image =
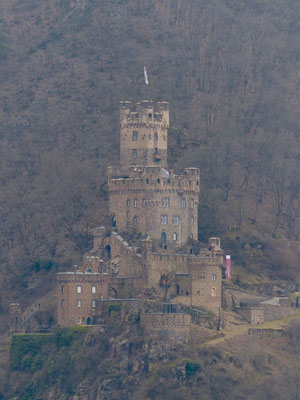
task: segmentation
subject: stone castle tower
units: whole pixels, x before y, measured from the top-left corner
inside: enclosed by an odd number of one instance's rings
[[[186,168],[183,174],[178,175],[167,167],[167,147],[169,120],[169,105],[165,102],[154,103],[147,100],[133,105],[129,102],[120,102],[120,163],[108,168],[109,210],[112,226],[98,227],[93,230],[94,238],[94,248],[85,259],[84,265],[71,271],[57,273],[57,307],[58,323],[63,326],[72,326],[76,324],[98,324],[103,316],[103,308],[112,298],[127,302],[142,302],[154,293],[157,300],[187,307],[198,307],[218,314],[221,307],[221,292],[222,274],[221,269],[224,259],[224,254],[218,238],[209,238],[208,248],[201,248],[198,239],[198,202],[200,191],[200,174],[198,168]]]
[[[119,232],[134,231],[150,236],[152,240],[157,241],[164,249],[184,246],[189,238],[198,239],[198,201],[200,190],[200,174],[198,168],[187,168],[181,176],[168,169],[167,162],[167,147],[169,120],[169,105],[165,102],[154,103],[150,101],[143,101],[136,104],[134,112],[130,102],[121,102],[120,107],[120,166],[108,167],[109,209],[113,224]]]

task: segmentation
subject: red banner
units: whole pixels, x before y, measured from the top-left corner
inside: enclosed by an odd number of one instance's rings
[[[231,277],[231,257],[230,255],[226,255],[226,275],[227,279],[230,279]]]

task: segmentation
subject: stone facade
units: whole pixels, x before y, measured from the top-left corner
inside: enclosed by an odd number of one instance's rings
[[[179,313],[172,314],[156,313],[142,313],[140,318],[141,320],[141,325],[146,335],[158,339],[173,340],[177,342],[184,342],[189,339],[190,335],[191,316],[187,314]]]
[[[76,272],[62,272],[57,274],[57,321],[62,326],[71,326],[83,324],[89,325],[92,324],[96,313],[96,300],[99,298],[108,298],[108,282],[107,275],[96,272],[86,272],[78,271]]]
[[[167,144],[168,134],[167,130],[169,126],[169,104],[165,102],[159,102],[155,104],[151,101],[145,100],[135,105],[135,111],[132,110],[132,104],[127,101],[120,102],[120,159],[122,166],[135,165],[154,165],[167,166]]]

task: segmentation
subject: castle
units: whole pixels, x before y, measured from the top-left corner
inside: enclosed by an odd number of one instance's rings
[[[126,101],[120,102],[120,163],[108,168],[108,185],[110,226],[94,228],[94,248],[84,259],[83,266],[74,271],[57,273],[57,319],[60,326],[87,325],[99,324],[103,319],[104,305],[111,299],[119,299],[140,309],[144,300],[148,299],[196,309],[205,309],[217,315],[221,308],[221,287],[224,253],[220,246],[220,238],[210,238],[207,248],[201,248],[198,240],[198,205],[200,190],[200,173],[198,168],[186,168],[183,174],[178,175],[168,168],[167,159],[169,116],[169,105],[165,102],[154,103],[147,100],[136,104],[134,111],[132,103]],[[181,314],[178,318],[185,322],[189,319]]]

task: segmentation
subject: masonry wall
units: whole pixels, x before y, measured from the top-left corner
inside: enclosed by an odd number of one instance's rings
[[[190,237],[197,240],[198,234],[198,201],[200,190],[200,179],[199,170],[195,168],[186,169],[185,175],[175,175],[159,168],[147,168],[143,169],[139,169],[133,174],[131,170],[127,173],[134,176],[118,178],[109,178],[108,184],[109,188],[109,211],[119,232],[130,231],[135,231],[140,232],[144,235],[148,234],[152,239],[160,241],[161,243],[165,240],[168,247],[174,248],[183,246]]]
[[[265,321],[267,321],[281,319],[285,317],[293,315],[297,313],[300,313],[300,310],[295,308],[289,307],[284,307],[275,305],[265,304],[261,303],[261,307],[263,308]]]
[[[163,295],[164,289],[159,286],[161,276],[165,274],[176,273],[172,286],[168,291],[168,295],[174,297],[174,302],[178,303],[207,309],[217,313],[221,306],[221,286],[222,276],[218,257],[209,257],[175,254],[164,254],[151,253],[147,266],[148,274],[148,286],[154,288]]]
[[[120,158],[122,166],[127,166],[131,164],[140,165],[155,165],[167,166],[167,130],[169,126],[169,107],[168,103],[162,102],[154,104],[152,101],[143,101],[136,104],[136,111],[132,111],[132,105],[128,102],[121,102],[120,107]]]
[[[237,310],[238,314],[239,314],[244,318],[250,323],[254,325],[258,324],[263,323],[265,319],[264,314],[264,309],[259,307],[258,308],[252,307],[238,307]]]
[[[66,272],[66,273],[57,273],[57,321],[59,325],[67,327],[79,324],[92,324],[94,315],[96,311],[96,307],[92,307],[92,301],[98,298],[108,298],[108,287],[107,276],[98,273]],[[81,293],[78,293],[78,287],[81,287]],[[96,288],[95,293],[93,293],[92,287]],[[80,307],[77,301],[81,301]]]
[[[145,335],[149,336],[155,339],[164,339],[184,342],[188,340],[190,335],[191,316],[187,314],[174,314],[152,313],[143,313],[140,317],[140,321],[141,325],[144,329]]]

